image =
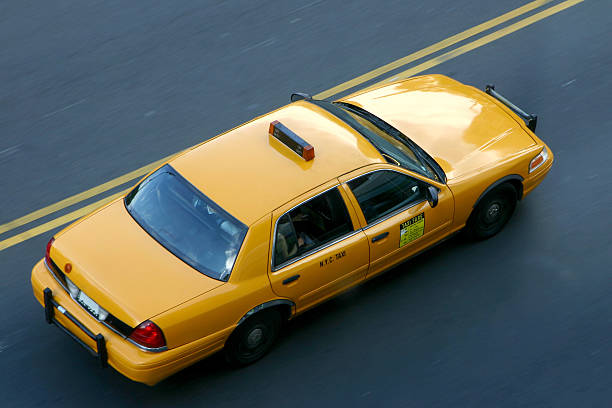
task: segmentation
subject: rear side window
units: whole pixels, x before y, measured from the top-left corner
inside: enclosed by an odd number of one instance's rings
[[[356,198],[362,210],[368,224],[376,221],[400,209],[424,200],[425,198],[425,187],[423,182],[404,174],[393,171],[382,170],[366,174],[348,182],[348,184]]]
[[[335,188],[307,201],[280,217],[276,225],[273,265],[276,267],[302,255],[312,251],[352,231],[353,227],[345,204],[337,188]]]

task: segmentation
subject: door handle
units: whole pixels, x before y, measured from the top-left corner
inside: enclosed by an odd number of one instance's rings
[[[372,241],[373,243],[381,240],[385,238],[389,235],[389,232],[385,232],[372,238]]]
[[[290,283],[295,281],[300,278],[300,276],[299,274],[290,277],[282,281],[282,284],[285,285],[286,285]]]

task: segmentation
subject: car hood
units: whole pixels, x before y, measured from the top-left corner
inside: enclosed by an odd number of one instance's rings
[[[62,271],[66,262],[72,263],[72,271],[66,275],[69,279],[102,307],[132,327],[184,302],[225,283],[204,275],[186,264],[163,247],[140,227],[128,213],[121,198],[71,226],[56,236],[50,256]]]
[[[442,168],[450,180],[473,174],[497,162],[509,158],[536,144],[532,138],[513,117],[508,114],[492,97],[472,87],[466,86],[443,75],[429,75],[391,84],[362,94],[358,93],[341,100],[364,108],[387,122],[399,130],[429,153]]]

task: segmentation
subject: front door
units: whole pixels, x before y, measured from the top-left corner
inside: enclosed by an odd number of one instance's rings
[[[452,220],[454,205],[453,198],[448,187],[440,183],[428,183],[402,170],[380,169],[356,176],[352,174],[345,183],[362,212],[363,229],[368,239],[370,250],[370,263],[368,277],[378,274],[429,246],[447,234]],[[437,206],[433,207],[427,200],[427,188],[432,184],[439,190]]]
[[[296,304],[298,311],[308,308],[363,280],[367,271],[369,260],[369,253],[367,237],[360,229],[358,220],[352,206],[346,206],[346,193],[335,186],[307,199],[289,204],[273,214],[273,239],[270,279],[273,290],[278,295],[292,299]]]

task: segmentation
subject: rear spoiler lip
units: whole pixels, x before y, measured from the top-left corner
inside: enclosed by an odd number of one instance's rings
[[[485,92],[490,95],[494,97],[500,101],[523,119],[526,123],[528,128],[534,133],[537,125],[537,115],[529,114],[514,104],[498,92],[494,90],[496,89],[494,85],[487,84],[485,87]]]

